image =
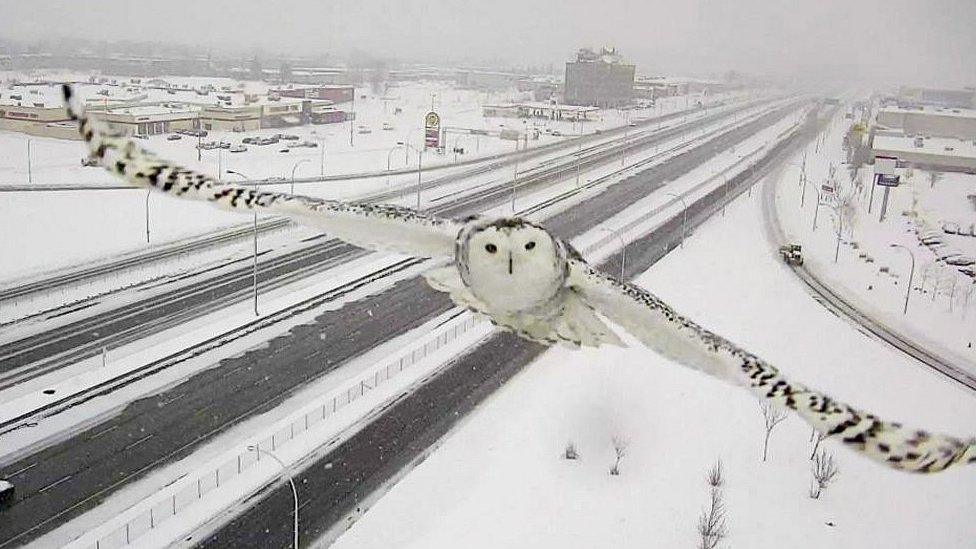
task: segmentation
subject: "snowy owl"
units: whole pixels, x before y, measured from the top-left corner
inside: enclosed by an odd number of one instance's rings
[[[788,380],[772,365],[685,317],[646,290],[594,269],[567,243],[553,236],[543,227],[519,218],[450,220],[391,205],[351,203],[263,191],[222,183],[204,174],[172,164],[139,147],[135,142],[97,127],[86,116],[70,86],[64,86],[65,100],[94,159],[130,184],[161,191],[174,197],[211,202],[228,210],[281,214],[360,247],[443,260],[424,275],[433,288],[448,293],[455,303],[489,318],[494,324],[533,341],[588,346],[622,343],[603,317],[629,332],[640,342],[665,357],[744,388],[775,405],[794,411],[819,431],[892,468],[915,472],[937,472],[956,464],[976,462],[976,439],[965,440],[901,426],[839,402],[820,392]]]

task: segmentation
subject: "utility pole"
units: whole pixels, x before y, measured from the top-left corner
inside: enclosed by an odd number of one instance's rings
[[[258,303],[258,284],[257,261],[258,246],[257,243],[257,212],[255,209],[253,217],[253,253],[252,268],[253,290],[253,303],[255,316],[259,316]],[[249,178],[242,173],[232,170],[227,170],[228,174],[236,175],[246,182]],[[259,187],[255,184],[255,192],[259,192]]]
[[[147,190],[146,199],[145,215],[146,235],[146,243],[149,244],[150,242],[150,204],[151,190]]]
[[[28,179],[28,183],[32,185],[32,170],[31,147],[31,140],[29,137],[27,140],[27,157]]]
[[[511,203],[511,209],[513,213],[516,211],[515,208],[517,187],[518,175],[518,156],[516,155],[514,159],[514,172],[512,188]],[[518,149],[518,141],[516,138],[516,152]]]

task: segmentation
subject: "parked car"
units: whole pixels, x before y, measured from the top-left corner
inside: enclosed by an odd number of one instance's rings
[[[291,141],[300,140],[300,138],[298,135],[290,134],[277,134],[277,137],[282,140],[287,140]]]
[[[319,146],[318,143],[311,141],[305,141],[301,143],[301,146],[311,148],[316,148]]]
[[[358,128],[357,133],[360,134],[369,134],[372,132],[371,131],[368,127],[360,125]]]
[[[218,148],[223,149],[227,149],[231,148],[232,144],[229,142],[224,141],[220,141],[220,142],[216,144]]]
[[[82,157],[81,160],[81,165],[84,167],[98,167],[99,163],[97,158],[89,157]]]
[[[392,124],[388,122],[384,122],[382,125],[382,130],[387,131],[391,131],[395,129],[393,125]]]
[[[213,142],[202,142],[197,145],[198,150],[199,149],[204,150],[212,150],[217,148],[217,143]]]
[[[239,145],[233,146],[229,148],[229,152],[234,153],[239,153],[247,151],[248,149],[246,145],[240,144],[242,145]]]
[[[177,134],[172,134],[166,137],[168,141],[172,141],[181,140],[182,136]]]
[[[141,139],[145,140],[149,139],[149,136],[145,134],[137,133],[138,134],[133,134],[132,137],[136,139]]]
[[[284,148],[279,150],[280,153],[289,153],[290,151],[290,149],[288,148]]]

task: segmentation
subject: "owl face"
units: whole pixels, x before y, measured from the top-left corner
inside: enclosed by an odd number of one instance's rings
[[[566,262],[559,245],[547,231],[542,228],[518,219],[503,219],[472,229],[461,247],[463,258],[462,276],[470,289],[477,297],[493,308],[501,312],[515,312],[532,308],[550,299],[561,287],[564,279]]]

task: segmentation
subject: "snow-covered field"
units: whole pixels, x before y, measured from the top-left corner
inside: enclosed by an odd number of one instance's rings
[[[0,206],[0,228],[6,234],[24,233],[20,238],[0,238],[0,256],[11,259],[0,263],[0,279],[13,279],[43,270],[76,264],[145,247],[147,194],[138,190],[97,191],[4,193]],[[404,126],[404,133],[378,130],[366,135],[355,134],[355,147],[349,147],[348,125],[327,125],[337,131],[326,137],[326,174],[385,170],[387,159],[393,160],[392,167],[403,167],[406,149],[390,151],[400,139],[420,139],[422,115],[429,108],[432,94],[444,124],[497,130],[500,124],[512,124],[514,119],[482,118],[480,104],[499,98],[474,91],[451,88],[441,83],[411,83],[392,89],[399,101],[391,103],[371,94],[356,101],[357,125],[373,120],[379,125],[386,105],[404,108],[403,120],[414,120],[414,126]],[[295,149],[286,154],[277,152],[281,147],[254,147],[238,156],[205,150],[202,162],[196,162],[195,139],[170,142],[163,136],[152,137],[143,145],[167,157],[214,175],[232,168],[254,179],[275,176],[289,178],[293,167],[298,177],[318,174],[322,149]],[[154,195],[148,201],[151,246],[238,224],[242,222],[241,216],[226,212],[213,213],[208,206],[200,204],[187,205]],[[84,182],[89,173],[96,181],[111,181],[103,169],[76,166],[85,149],[81,143],[31,138],[36,182]],[[417,177],[408,174],[399,177],[317,183],[300,183],[296,189],[299,193],[330,198],[350,198],[398,184],[414,184]],[[26,170],[26,135],[0,131],[0,173],[0,183],[7,182],[7,174]],[[514,149],[513,143],[487,135],[460,145],[481,155]],[[605,111],[601,120],[585,124],[584,132],[623,125],[627,116],[637,116],[640,112]],[[661,109],[643,114],[650,116],[686,108],[683,96],[661,101]],[[312,138],[311,132],[322,131],[322,126],[304,126],[285,130],[262,130],[255,133],[270,134],[282,131]],[[571,122],[527,122],[561,128],[564,135],[572,135]],[[530,147],[563,139],[543,133],[539,141],[529,141]],[[215,132],[213,139],[239,140],[243,134]],[[424,167],[433,166],[437,154],[425,154]],[[407,165],[416,166],[416,154],[409,152]],[[49,163],[52,167],[49,176],[43,175]],[[454,161],[445,155],[441,163]],[[425,173],[425,180],[436,176]],[[436,177],[449,175],[442,171]]]
[[[630,340],[631,348],[582,351],[552,349],[490,398],[340,538],[335,546],[344,549],[391,547],[697,547],[696,524],[708,498],[707,471],[717,459],[723,460],[729,536],[720,547],[973,547],[976,479],[964,468],[926,477],[890,471],[829,441],[822,444],[839,462],[840,476],[817,501],[809,498],[811,429],[792,416],[773,431],[767,463],[761,461],[763,425],[757,402],[749,394],[664,360]],[[678,309],[776,364],[790,376],[886,417],[965,436],[976,431],[976,397],[884,345],[868,338],[815,303],[773,253],[761,230],[760,193],[737,200],[724,218],[713,218],[678,249],[637,280]],[[609,475],[615,437],[628,442],[619,477]],[[560,457],[569,441],[576,445],[582,459],[570,462]]]
[[[804,158],[799,154],[785,171],[776,191],[776,208],[788,240],[802,243],[807,268],[860,309],[976,374],[976,281],[938,260],[936,253],[953,251],[976,258],[976,237],[942,234],[944,248],[930,248],[920,243],[919,234],[931,231],[942,233],[943,222],[952,222],[968,231],[976,216],[976,204],[966,197],[976,194],[976,176],[958,173],[939,174],[933,187],[929,172],[915,169],[913,173],[900,169],[903,184],[891,190],[885,220],[879,223],[884,187],[876,187],[873,207],[869,208],[873,166],[863,167],[855,177],[863,186],[850,202],[854,212],[844,229],[836,264],[837,227],[832,207],[820,206],[815,233],[813,225],[818,189],[827,182],[831,164],[836,168],[834,181],[841,195],[851,193],[854,186],[840,145],[850,122],[838,116],[831,122],[819,153],[813,145],[806,150],[806,171],[808,184],[802,209],[799,180]],[[907,314],[903,313],[912,260],[903,248],[891,248],[892,243],[907,247],[915,256],[915,271]]]

